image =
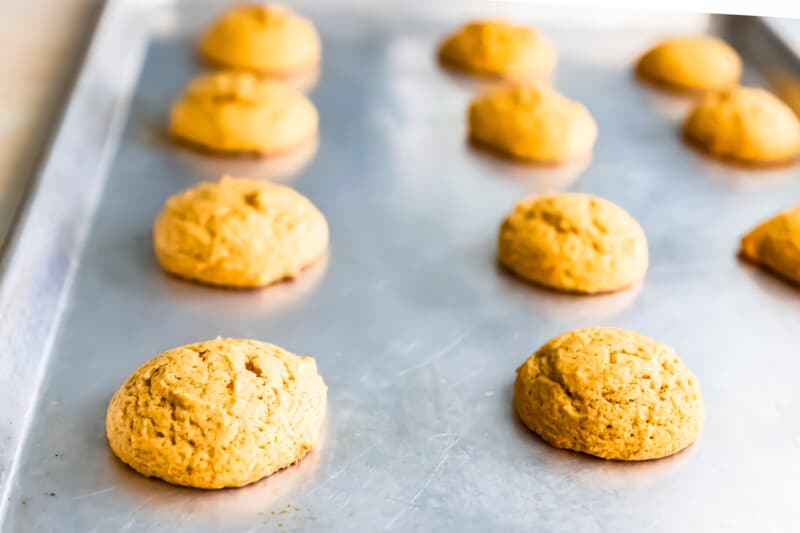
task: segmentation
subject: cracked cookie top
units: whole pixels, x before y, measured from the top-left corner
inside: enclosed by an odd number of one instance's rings
[[[170,113],[170,133],[180,142],[207,151],[232,155],[252,155],[271,156],[285,154],[313,140],[317,133],[318,123],[318,113],[312,102],[301,92],[284,83],[262,80],[248,73],[234,72],[222,72],[202,75],[192,80],[178,99],[173,103]]]
[[[530,75],[536,77],[548,76],[554,68],[556,61],[555,51],[549,40],[540,33],[529,27],[517,25],[501,20],[487,20],[467,23],[455,33],[447,37],[441,45],[439,52],[439,57],[443,64],[477,75],[486,76],[511,76]]]
[[[247,340],[220,338],[171,349],[150,360],[133,373],[114,395],[108,408],[106,422],[107,436],[112,450],[121,460],[143,475],[156,477],[174,484],[202,488],[236,487],[254,482],[296,462],[315,446],[325,411],[327,388],[318,374],[314,358],[295,355],[269,343]]]
[[[233,287],[260,287],[282,279],[293,278],[305,267],[323,255],[328,245],[328,227],[325,218],[309,200],[291,188],[262,181],[225,176],[217,183],[206,182],[170,198],[155,222],[153,238],[157,258],[165,270],[180,277],[218,286]]]
[[[228,68],[251,70],[259,74],[280,76],[291,74],[317,67],[320,61],[321,51],[320,39],[312,22],[294,13],[286,7],[273,4],[255,3],[245,3],[232,7],[220,15],[207,29],[200,42],[200,53],[210,63]]]
[[[564,334],[547,342],[518,368],[514,392],[514,405],[523,423],[552,445],[609,459],[640,460],[659,458],[678,452],[696,440],[704,422],[704,408],[698,379],[680,360],[671,348],[644,335],[628,330],[607,327],[582,329]]]
[[[597,136],[597,126],[589,111],[580,103],[573,101],[550,89],[543,88],[531,83],[512,83],[491,88],[471,103],[468,112],[469,134],[472,141],[509,157],[545,163],[557,163],[585,159],[591,155]]]
[[[643,277],[648,267],[648,250],[645,236],[641,227],[626,211],[610,201],[589,195],[576,192],[532,197],[520,201],[502,223],[498,239],[498,260],[518,276],[538,284],[564,291],[584,293],[608,292],[626,288]]]

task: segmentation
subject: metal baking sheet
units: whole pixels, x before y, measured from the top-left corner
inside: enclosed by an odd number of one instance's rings
[[[316,148],[276,162],[226,161],[191,154],[164,141],[162,129],[170,101],[199,69],[192,48],[196,34],[223,5],[219,3],[112,0],[106,10],[48,157],[3,258],[0,303],[0,519],[3,531],[379,531],[800,531],[796,484],[800,476],[800,360],[797,356],[800,292],[735,259],[738,239],[752,224],[800,200],[800,167],[751,171],[712,162],[682,144],[677,131],[687,103],[638,85],[630,69],[640,51],[663,35],[707,31],[726,34],[747,59],[746,83],[763,84],[777,76],[785,88],[800,73],[795,59],[764,20],[469,2],[297,2],[296,7],[316,21],[324,40],[324,68],[310,95],[321,112],[321,136]],[[167,348],[220,335],[263,339],[316,358],[330,391],[323,444],[298,465],[244,489],[211,492],[179,488],[137,475],[114,458],[106,444],[103,416],[112,393],[137,366]],[[567,330],[593,325],[614,325],[638,330],[670,344],[701,379],[707,410],[706,428],[697,444],[670,459],[634,464],[609,462],[551,448],[522,427],[510,408],[515,367],[545,341]],[[282,181],[309,196],[329,219],[332,237],[330,255],[297,280],[255,292],[226,292],[173,280],[159,271],[151,247],[151,223],[167,196],[224,172]],[[592,163],[584,168],[535,168],[507,164],[472,149],[465,143],[464,109],[482,85],[440,70],[433,56],[438,41],[461,22],[477,15],[502,15],[536,24],[555,40],[560,57],[555,83],[565,94],[586,104],[598,121],[600,134]],[[652,262],[645,283],[623,293],[594,297],[563,296],[525,285],[498,270],[494,257],[496,231],[502,217],[524,194],[570,189],[602,195],[622,205],[642,223],[649,241]]]

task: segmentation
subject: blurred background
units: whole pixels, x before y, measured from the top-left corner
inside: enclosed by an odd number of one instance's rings
[[[0,66],[4,75],[0,77],[0,182],[0,242],[4,241],[16,207],[25,189],[25,185],[35,169],[35,163],[45,147],[50,128],[57,124],[59,109],[65,100],[68,87],[91,36],[92,29],[104,2],[100,0],[0,0]]]
[[[58,122],[60,110],[66,99],[71,82],[92,35],[92,31],[105,1],[101,0],[0,0],[0,65],[4,74],[0,79],[0,196],[0,244],[4,240],[28,181],[36,168],[36,164],[46,147],[51,130]],[[555,0],[545,1],[513,0],[546,5],[588,5],[676,11],[693,11],[790,16],[800,16],[800,3],[793,0],[675,0],[668,2],[642,2],[638,0]],[[800,20],[784,19],[776,21],[783,37],[800,49]],[[383,2],[388,0],[360,0],[366,2]],[[459,0],[437,0],[443,3]],[[139,0],[156,3],[160,0]]]

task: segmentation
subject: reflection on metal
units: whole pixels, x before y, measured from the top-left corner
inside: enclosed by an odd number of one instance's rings
[[[800,167],[758,172],[711,163],[682,144],[678,131],[681,117],[632,77],[632,65],[641,50],[664,35],[696,32],[710,21],[707,16],[659,14],[628,19],[621,10],[548,9],[515,3],[394,2],[391,10],[355,0],[293,2],[319,26],[325,47],[323,74],[310,96],[320,111],[320,142],[313,160],[279,167],[278,161],[241,163],[190,155],[146,132],[158,131],[173,97],[199,69],[191,48],[194,37],[219,8],[217,1],[111,1],[27,210],[3,259],[0,304],[0,519],[3,531],[245,531],[264,530],[617,531],[800,531],[795,485],[800,477],[797,330],[800,302],[797,290],[735,259],[740,234],[800,198]],[[263,339],[316,358],[330,391],[325,443],[296,466],[244,489],[216,492],[181,489],[139,476],[113,459],[104,436],[104,411],[113,392],[137,366],[167,348],[220,335]],[[599,324],[631,328],[671,344],[702,381],[707,424],[697,444],[672,458],[635,464],[608,462],[551,448],[520,425],[510,407],[515,368],[544,341],[567,330]],[[330,254],[295,280],[258,291],[228,291],[197,286],[164,276],[152,255],[152,221],[169,195],[224,172],[289,181],[325,213],[331,228]],[[435,46],[454,26],[482,13],[538,24],[554,41],[560,57],[553,85],[589,108],[601,132],[590,165],[578,169],[520,167],[474,152],[465,142],[465,109],[479,88],[463,84],[435,64]],[[651,266],[643,283],[619,293],[588,298],[554,293],[525,284],[497,269],[495,255],[497,226],[518,199],[528,194],[565,189],[592,193],[615,201],[641,222],[649,241]],[[735,32],[733,43],[746,59],[745,83],[764,85],[774,59],[788,51],[763,35],[768,29],[760,20],[711,17],[714,32]],[[787,61],[774,72],[800,73]]]

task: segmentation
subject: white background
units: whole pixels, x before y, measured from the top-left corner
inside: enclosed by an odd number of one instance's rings
[[[640,10],[676,11],[776,16],[800,18],[800,0],[656,0],[551,0],[547,1],[535,0],[516,0],[520,2],[547,5],[565,5],[630,8]]]

